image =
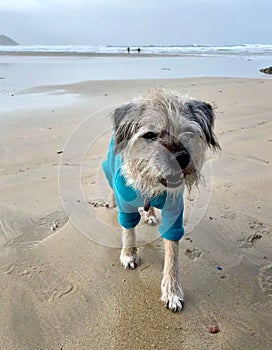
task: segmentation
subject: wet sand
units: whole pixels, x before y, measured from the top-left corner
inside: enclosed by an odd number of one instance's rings
[[[165,350],[192,349],[271,349],[272,345],[272,239],[271,200],[272,128],[271,101],[272,79],[193,78],[187,79],[132,81],[96,81],[65,85],[46,86],[24,91],[13,98],[21,100],[18,108],[6,108],[0,119],[1,134],[0,151],[0,262],[1,286],[0,349],[10,350],[139,349],[161,349]],[[174,314],[165,309],[160,300],[160,284],[163,265],[163,243],[158,239],[138,248],[142,264],[134,271],[126,271],[119,263],[119,251],[113,237],[118,234],[116,212],[103,209],[93,210],[88,202],[101,197],[100,179],[97,170],[105,154],[110,133],[110,120],[107,113],[115,106],[154,86],[170,88],[205,100],[217,106],[216,131],[223,149],[220,156],[211,155],[211,195],[203,218],[193,230],[188,230],[180,245],[180,264],[186,303],[183,312]],[[75,189],[73,177],[81,166],[80,183],[84,196]],[[67,144],[77,130],[81,131],[67,153]],[[156,237],[156,229],[142,225],[140,229]],[[90,146],[84,155],[77,156],[84,142]],[[219,334],[210,334],[209,329],[214,326],[219,326]],[[59,184],[58,175],[60,162],[64,176]],[[88,226],[77,226],[79,216],[79,223],[88,222]],[[189,207],[191,202],[186,194],[186,203]],[[100,236],[104,245],[96,243]],[[74,210],[76,215],[70,215],[69,210]]]

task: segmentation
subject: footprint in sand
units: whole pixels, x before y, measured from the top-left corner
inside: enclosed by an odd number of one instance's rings
[[[240,240],[237,241],[240,242],[240,247],[245,248],[250,248],[254,246],[256,242],[262,238],[262,236],[269,233],[269,231],[264,223],[256,221],[249,223],[249,228],[254,232],[250,234],[249,235],[247,238],[244,238]]]
[[[272,265],[268,265],[261,268],[258,277],[258,283],[264,293],[270,295],[268,296],[272,296]]]
[[[255,245],[256,241],[262,238],[262,235],[260,233],[256,232],[251,234],[246,238],[244,238],[240,240],[237,241],[240,242],[240,247],[243,248],[251,248]]]
[[[233,212],[232,211],[230,206],[224,205],[220,207],[220,208],[222,212],[221,218],[229,219],[231,220],[235,220],[236,216],[237,215]]]
[[[259,233],[261,234],[265,234],[269,232],[267,229],[267,227],[264,223],[256,221],[255,221],[251,223],[249,223],[249,225],[250,229],[254,230],[254,231]]]
[[[189,257],[189,259],[193,260],[197,260],[202,254],[202,253],[199,249],[195,248],[187,248],[185,252],[185,255]]]

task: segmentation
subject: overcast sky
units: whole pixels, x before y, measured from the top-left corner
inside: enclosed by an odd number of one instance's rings
[[[157,45],[192,44],[232,44],[255,43],[272,44],[272,0],[0,0],[0,34],[5,34],[22,44],[101,44],[124,45],[142,45],[153,44]]]

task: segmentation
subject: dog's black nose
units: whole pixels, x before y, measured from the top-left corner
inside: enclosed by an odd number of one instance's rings
[[[187,150],[183,150],[176,153],[175,154],[176,161],[177,161],[181,168],[181,169],[185,169],[189,163],[190,161],[190,155]]]

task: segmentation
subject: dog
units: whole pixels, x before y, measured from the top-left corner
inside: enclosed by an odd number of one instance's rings
[[[179,249],[179,241],[184,234],[183,221],[183,192],[186,185],[190,189],[197,184],[201,177],[201,172],[207,149],[219,150],[220,146],[214,131],[214,123],[215,115],[212,106],[208,103],[172,92],[164,89],[154,89],[147,94],[117,108],[112,114],[113,134],[106,159],[103,163],[103,169],[112,190],[107,207],[118,207],[118,219],[122,229],[122,246],[120,261],[125,268],[135,269],[139,262],[137,253],[135,229],[141,217],[137,208],[143,206],[145,211],[145,220],[152,225],[157,223],[154,207],[162,209],[162,225],[158,228],[165,242],[165,257],[163,273],[161,284],[161,299],[167,308],[175,312],[181,310],[184,304],[184,296],[180,280],[178,259]]]

